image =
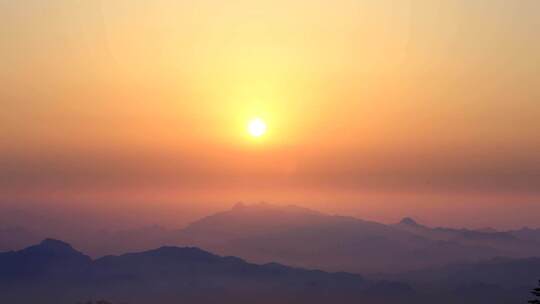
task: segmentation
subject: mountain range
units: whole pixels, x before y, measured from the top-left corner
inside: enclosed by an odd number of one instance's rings
[[[273,261],[290,265],[334,271],[347,271],[360,273],[399,272],[415,270],[461,262],[474,262],[499,257],[525,258],[540,255],[540,243],[531,237],[523,238],[515,233],[507,232],[484,232],[464,229],[432,228],[421,225],[408,217],[396,224],[388,225],[349,217],[329,215],[294,206],[283,207],[266,204],[245,205],[239,204],[229,210],[206,217],[189,225],[176,233],[172,242],[200,247],[222,254],[239,256],[253,262],[263,263]]]
[[[253,264],[236,257],[224,257],[193,247],[177,247],[167,246],[151,250],[93,259],[64,242],[52,239],[46,239],[40,243],[20,250],[0,253],[0,291],[3,303],[27,304],[32,303],[75,303],[105,298],[117,303],[143,304],[148,303],[264,303],[361,303],[374,304],[391,303],[496,304],[525,302],[529,290],[533,287],[540,272],[540,258],[518,259],[496,259],[479,263],[457,264],[434,269],[368,278],[355,274],[341,272],[335,273],[291,267],[275,263]]]
[[[497,231],[493,229],[474,230],[470,229],[436,228],[421,225],[411,218],[405,218],[397,224],[384,224],[351,217],[330,215],[295,206],[278,206],[264,203],[249,205],[239,203],[231,209],[208,216],[194,222],[181,229],[170,229],[154,226],[128,230],[90,232],[65,234],[61,231],[77,231],[66,225],[56,225],[60,227],[53,237],[67,240],[93,257],[152,249],[165,245],[198,247],[222,255],[238,256],[250,262],[259,263],[275,262],[293,266],[334,271],[343,271],[366,274],[381,273],[398,273],[442,266],[455,263],[478,262],[500,257],[521,258],[540,256],[540,229],[524,229],[512,231]],[[0,228],[0,250],[19,249],[48,236],[23,227],[23,223],[13,223],[20,225]],[[59,221],[48,220],[55,223]]]
[[[290,303],[328,303],[332,301],[351,303],[360,300],[378,303],[395,300],[395,297],[411,297],[415,294],[407,285],[398,283],[365,281],[360,275],[344,273],[332,273],[294,268],[274,263],[262,265],[251,264],[235,257],[223,257],[192,247],[162,247],[152,250],[115,256],[107,256],[93,260],[60,240],[46,239],[40,243],[21,250],[0,253],[0,291],[3,303],[74,303],[85,300],[105,298],[120,302],[139,303]]]

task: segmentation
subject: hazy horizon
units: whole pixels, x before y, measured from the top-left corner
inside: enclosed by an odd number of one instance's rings
[[[298,205],[325,212],[390,223],[408,215],[432,226],[517,228],[524,226],[539,227],[540,206],[540,40],[540,1],[483,0],[433,1],[422,0],[256,1],[45,1],[1,1],[0,6],[0,81],[0,122],[0,212],[9,206],[32,209],[107,215],[178,227],[206,214],[226,209],[238,201]],[[246,123],[257,116],[268,124],[267,134],[255,139],[246,132]]]

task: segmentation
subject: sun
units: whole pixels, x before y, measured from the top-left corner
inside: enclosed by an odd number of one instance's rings
[[[265,122],[260,118],[254,118],[249,121],[247,126],[247,130],[250,135],[254,137],[259,137],[265,134],[267,130],[267,126]]]

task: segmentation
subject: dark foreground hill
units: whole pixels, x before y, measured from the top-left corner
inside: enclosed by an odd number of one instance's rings
[[[294,268],[277,264],[255,265],[234,257],[223,257],[195,248],[164,247],[154,250],[117,256],[108,256],[93,261],[64,242],[48,239],[37,245],[18,251],[0,253],[0,291],[3,303],[74,303],[83,300],[105,298],[118,302],[139,303],[341,303],[383,303],[399,299],[411,304],[415,294],[406,284],[367,281],[358,275],[343,273],[332,273]]]
[[[366,279],[359,275],[346,273],[334,273],[290,267],[273,263],[260,265],[248,263],[236,257],[223,257],[192,247],[163,247],[153,250],[116,256],[108,256],[94,260],[72,248],[69,244],[57,240],[47,239],[39,244],[22,250],[0,253],[0,287],[1,303],[19,304],[44,303],[73,303],[106,298],[116,303],[129,303],[134,304],[157,303],[163,304],[174,303],[281,303],[363,303],[370,304],[395,303],[490,304],[521,303],[528,298],[528,293],[540,275],[540,258],[518,259],[495,259],[487,262],[462,264]]]

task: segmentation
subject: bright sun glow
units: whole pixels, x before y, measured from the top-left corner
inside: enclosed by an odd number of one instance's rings
[[[260,118],[255,118],[251,120],[250,120],[248,124],[248,133],[254,137],[259,137],[265,134],[267,127],[266,123]]]

